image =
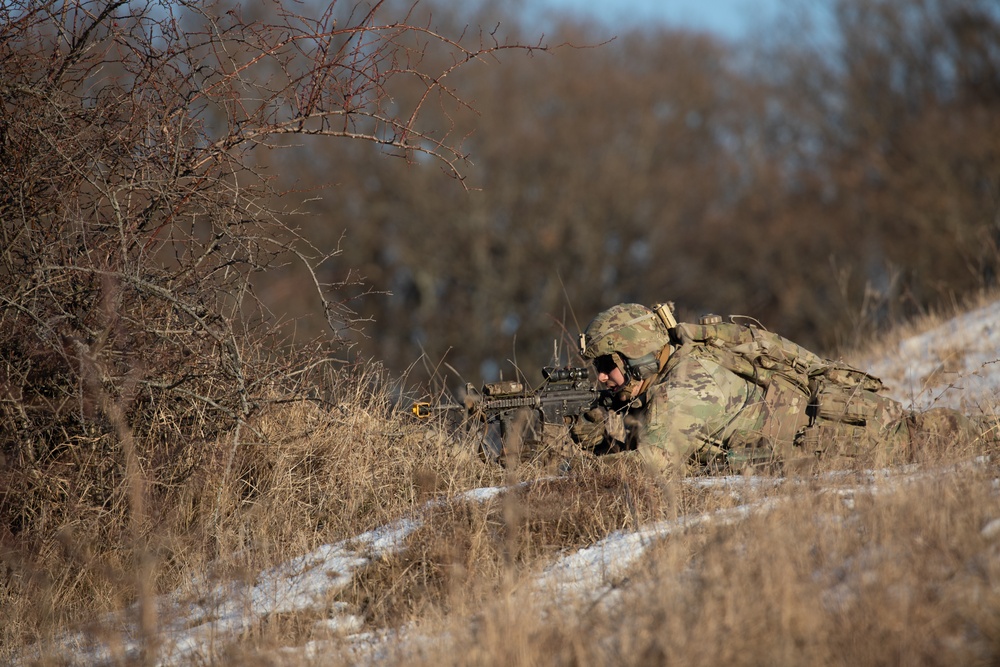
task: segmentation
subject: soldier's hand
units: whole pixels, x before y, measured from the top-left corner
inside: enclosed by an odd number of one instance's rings
[[[594,407],[576,418],[570,430],[571,436],[574,442],[584,449],[592,449],[600,444],[604,437],[604,415],[607,411],[601,407]]]
[[[576,443],[585,449],[593,449],[602,444],[607,440],[614,443],[624,442],[625,436],[625,429],[621,415],[599,406],[591,409],[581,415],[575,422],[571,428],[571,436]]]

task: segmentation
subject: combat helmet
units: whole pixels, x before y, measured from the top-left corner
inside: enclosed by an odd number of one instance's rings
[[[608,355],[624,357],[624,369],[633,377],[644,375],[644,367],[655,366],[656,355],[670,342],[669,329],[676,325],[669,304],[658,305],[655,310],[639,304],[627,303],[614,306],[597,315],[588,326],[580,339],[582,357],[592,360]]]

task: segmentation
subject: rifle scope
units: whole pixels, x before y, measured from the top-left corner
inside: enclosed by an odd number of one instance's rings
[[[547,380],[553,382],[564,382],[569,381],[584,380],[588,378],[588,369],[584,367],[562,368],[546,367],[542,369],[543,377]]]

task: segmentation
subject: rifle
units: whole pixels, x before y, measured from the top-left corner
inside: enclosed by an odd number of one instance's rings
[[[470,383],[466,385],[464,403],[437,404],[418,402],[413,404],[412,412],[419,419],[427,419],[437,412],[464,411],[467,424],[479,424],[485,427],[480,449],[485,458],[500,460],[505,454],[520,448],[522,444],[540,438],[543,425],[547,424],[570,425],[575,417],[592,408],[601,396],[601,392],[589,379],[588,369],[584,367],[559,368],[543,367],[543,383],[535,390],[527,389],[521,381],[503,381],[484,384],[481,390]]]

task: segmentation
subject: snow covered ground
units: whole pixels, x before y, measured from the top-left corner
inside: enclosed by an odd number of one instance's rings
[[[982,411],[996,405],[1000,387],[1000,301],[968,312],[945,322],[933,329],[900,342],[897,348],[869,365],[871,372],[885,381],[889,388],[889,395],[915,408],[950,407],[970,412]]]
[[[402,548],[407,536],[418,527],[417,519],[403,519],[364,534],[305,553],[244,582],[218,582],[208,577],[185,588],[185,592],[163,596],[157,601],[160,632],[158,655],[162,665],[191,664],[213,654],[212,646],[224,645],[272,614],[314,610],[322,620],[316,623],[354,645],[357,662],[376,664],[385,651],[404,652],[406,643],[419,643],[422,639],[407,631],[371,633],[351,610],[332,602],[337,592],[351,584],[353,575],[369,563]],[[915,407],[952,406],[971,410],[996,403],[1000,392],[1000,302],[957,317],[928,332],[905,340],[883,358],[873,362],[869,368],[889,384],[892,396]],[[684,483],[729,492],[737,499],[736,506],[720,512],[684,516],[629,532],[617,532],[592,545],[562,557],[539,574],[532,589],[558,605],[573,600],[593,603],[613,596],[615,583],[655,541],[697,524],[735,522],[753,513],[768,512],[780,499],[752,500],[754,486],[796,484],[792,479],[745,477],[688,478]],[[83,634],[66,636],[59,646],[74,664],[105,664],[137,652],[139,645],[136,630],[123,621],[121,635],[111,644]],[[868,480],[830,489],[849,504],[857,492],[872,493],[887,476],[905,480],[922,474],[919,469],[904,469],[891,472],[872,472]],[[324,642],[315,642],[286,649],[290,657],[312,657],[324,654]],[[504,491],[500,488],[482,488],[464,494],[465,500],[484,501]],[[997,519],[983,528],[985,536],[1000,535],[1000,513]]]

